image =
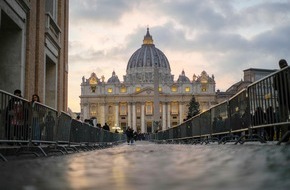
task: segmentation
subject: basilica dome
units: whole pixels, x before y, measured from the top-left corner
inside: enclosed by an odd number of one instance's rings
[[[124,77],[125,81],[129,82],[137,79],[138,82],[152,82],[153,78],[154,68],[157,67],[161,79],[168,82],[169,81],[173,81],[173,75],[171,75],[171,71],[169,62],[167,58],[163,52],[157,48],[155,46],[153,43],[153,39],[149,32],[149,28],[147,28],[147,32],[145,36],[144,37],[143,43],[141,47],[133,53],[128,62],[126,71],[127,75],[125,76]]]

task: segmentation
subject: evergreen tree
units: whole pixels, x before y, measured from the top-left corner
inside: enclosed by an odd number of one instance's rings
[[[195,96],[193,95],[190,102],[189,103],[188,108],[188,112],[187,119],[189,119],[194,116],[200,113],[200,107],[199,103],[195,100]]]

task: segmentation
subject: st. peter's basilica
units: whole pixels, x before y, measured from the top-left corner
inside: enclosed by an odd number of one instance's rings
[[[133,53],[128,62],[126,70],[126,75],[123,76],[123,81],[120,81],[115,71],[112,72],[112,75],[106,82],[104,77],[100,74],[96,75],[93,71],[88,78],[82,77],[81,90],[81,117],[84,119],[95,117],[97,118],[97,122],[103,125],[107,123],[111,129],[118,127],[122,129],[130,125],[135,131],[146,132],[152,132],[154,120],[154,109],[159,109],[158,117],[160,117],[159,125],[162,130],[172,127],[184,121],[187,115],[188,105],[193,95],[200,105],[200,110],[202,111],[207,109],[216,103],[215,83],[214,76],[210,76],[204,71],[198,76],[194,75],[189,78],[186,76],[185,71],[182,71],[177,80],[174,80],[174,75],[171,74],[170,64],[165,54],[154,45],[152,36],[151,36],[147,27],[147,32],[143,40],[143,45]],[[157,70],[158,76],[157,94],[156,92],[156,79],[154,74]],[[158,107],[155,107],[157,99]]]

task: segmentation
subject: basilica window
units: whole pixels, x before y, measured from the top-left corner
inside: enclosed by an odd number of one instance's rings
[[[90,115],[93,116],[97,116],[97,108],[96,104],[92,104],[90,107]]]
[[[186,87],[185,90],[185,92],[190,92],[190,87]]]
[[[207,85],[206,84],[202,84],[201,89],[202,92],[206,92],[207,90]]]
[[[146,102],[145,105],[145,111],[146,115],[152,115],[153,113],[153,103],[151,102]]]
[[[174,126],[178,124],[177,122],[172,122],[172,126]]]
[[[112,88],[108,88],[107,91],[108,93],[112,93],[113,91],[113,89]]]
[[[171,89],[172,92],[177,92],[177,87],[176,86],[172,86]]]
[[[120,93],[126,93],[127,92],[127,88],[124,86],[122,86],[120,91],[122,92]]]
[[[92,93],[95,93],[96,89],[96,86],[91,86],[91,89]]]
[[[120,103],[120,115],[125,116],[123,115],[127,115],[127,104],[125,103]]]
[[[208,85],[208,81],[206,77],[202,77],[201,82],[201,90],[202,92],[206,92],[207,90]]]
[[[179,113],[178,104],[178,102],[171,102],[171,107],[170,105],[171,109],[171,114],[176,115]]]
[[[136,87],[136,92],[138,92],[142,89],[140,87]]]
[[[159,92],[162,92],[162,88],[160,87],[158,88]]]

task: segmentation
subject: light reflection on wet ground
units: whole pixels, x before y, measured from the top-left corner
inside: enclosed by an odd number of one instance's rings
[[[211,190],[277,190],[288,190],[290,186],[290,146],[283,146],[255,144],[233,145],[158,145],[146,142],[138,142],[134,145],[129,145],[125,144],[106,149],[67,155],[36,159],[17,160],[0,163],[0,189],[44,190],[53,189],[58,189],[62,190],[69,189],[83,189],[87,190],[100,189],[137,190],[162,189],[190,190],[194,189]]]

